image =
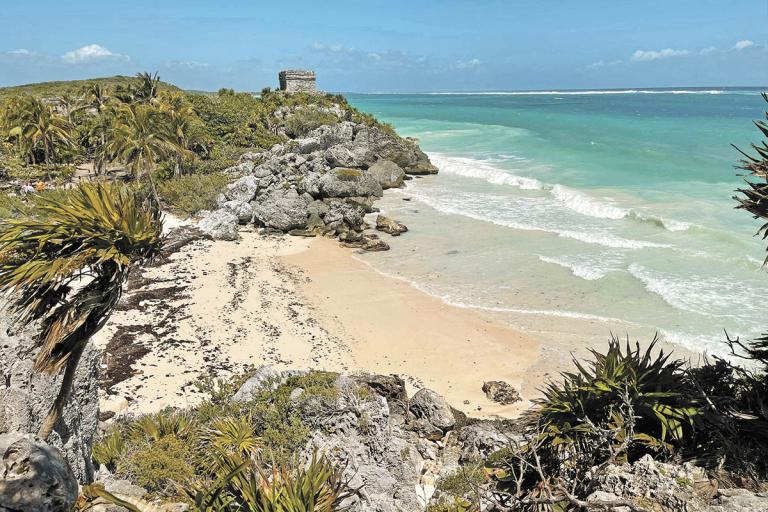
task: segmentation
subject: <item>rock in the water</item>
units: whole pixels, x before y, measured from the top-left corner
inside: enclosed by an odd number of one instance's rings
[[[60,386],[63,374],[51,375],[33,371],[33,365],[37,346],[36,333],[32,327],[9,333],[10,324],[5,316],[0,316],[0,371],[4,385],[0,387],[0,433],[37,433],[43,418],[47,415]],[[100,352],[89,342],[81,357],[70,396],[62,415],[48,440],[49,444],[60,449],[76,477],[82,483],[92,482],[94,469],[91,457],[91,447],[98,427],[99,409],[98,387]]]
[[[70,512],[78,494],[78,483],[72,471],[59,450],[28,435],[11,433],[0,435],[0,454],[2,461],[0,468],[0,512]]]
[[[204,215],[198,223],[198,227],[202,232],[216,240],[236,240],[238,237],[238,218],[235,214],[228,210],[223,209],[219,209],[211,212],[200,212]]]
[[[389,160],[380,159],[374,165],[369,168],[366,172],[374,177],[379,182],[383,189],[396,188],[402,186],[405,176],[405,171],[395,163]]]
[[[374,234],[350,233],[345,233],[346,236],[340,236],[341,244],[343,247],[354,248],[358,248],[368,252],[386,251],[390,249],[389,245]]]
[[[261,225],[287,232],[294,229],[301,229],[306,227],[309,214],[307,201],[298,195],[295,190],[285,191],[276,189],[274,192],[261,196],[252,204],[255,220]]]
[[[503,381],[487,381],[482,385],[482,390],[491,401],[504,405],[509,405],[522,400],[519,395],[516,389],[509,384]]]
[[[408,229],[405,225],[401,223],[391,219],[383,215],[378,215],[376,221],[376,229],[383,232],[387,233],[393,236],[398,236],[403,233],[408,231]]]
[[[416,393],[411,399],[409,404],[409,408],[416,418],[423,419],[433,426],[445,432],[453,428],[456,423],[456,420],[452,409],[445,399],[440,395],[431,389],[423,388]]]
[[[341,168],[335,168],[319,177],[318,186],[320,196],[330,198],[361,197],[373,196],[378,197],[382,197],[382,187],[374,177],[365,173],[359,169]]]
[[[370,155],[376,158],[368,165],[373,165],[377,159],[390,160],[399,166],[408,174],[420,175],[437,173],[438,169],[430,162],[428,157],[419,148],[415,140],[411,139],[403,139],[384,132],[379,127],[364,127],[359,129],[352,144],[366,148]]]
[[[228,210],[236,216],[240,224],[247,224],[253,220],[253,209],[249,203],[234,200],[232,201],[227,201],[222,204],[222,208]]]

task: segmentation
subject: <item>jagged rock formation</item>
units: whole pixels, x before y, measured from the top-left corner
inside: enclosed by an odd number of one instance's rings
[[[375,211],[374,201],[382,196],[383,190],[401,186],[407,175],[434,174],[437,170],[413,140],[402,138],[379,127],[347,121],[321,126],[311,131],[304,137],[276,145],[266,152],[243,154],[241,163],[224,171],[227,175],[239,176],[218,199],[219,210],[204,213],[199,228],[216,239],[234,239],[237,225],[253,222],[259,226],[301,236],[320,236],[336,237],[347,246],[371,250],[385,250],[389,247],[374,234],[366,232],[365,215]],[[381,225],[380,230],[395,235],[407,230],[402,224],[389,222]],[[339,108],[340,112],[333,114],[343,118],[344,111]]]
[[[49,512],[69,512],[77,498],[78,486],[75,476],[59,450],[39,440],[35,440],[33,436],[19,433],[0,434],[0,456],[3,460],[0,464],[0,512],[18,512],[22,511]]]
[[[35,354],[35,334],[32,328],[9,334],[8,330],[10,326],[6,317],[0,314],[0,366],[3,376],[0,382],[0,433],[37,433],[42,420],[47,414],[60,387],[62,374],[52,375],[34,372],[32,368]],[[98,397],[99,353],[89,342],[82,356],[70,397],[62,416],[48,440],[49,444],[62,450],[63,455],[79,482],[87,483],[92,480],[94,471],[91,455],[91,447],[98,425]]]

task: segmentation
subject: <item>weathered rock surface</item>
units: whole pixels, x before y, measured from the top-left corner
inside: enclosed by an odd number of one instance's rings
[[[233,213],[226,209],[219,209],[211,212],[200,212],[202,217],[197,226],[203,233],[217,240],[236,240],[238,237],[237,225],[238,227],[238,217]]]
[[[77,498],[78,484],[74,474],[58,449],[34,438],[30,435],[25,435],[18,433],[0,434],[0,454],[2,461],[0,468],[0,512],[69,512]]]
[[[320,197],[334,198],[357,197],[373,196],[378,197],[382,197],[382,188],[378,181],[372,176],[357,169],[342,168],[340,167],[331,170],[320,177],[318,183],[318,188]]]
[[[457,423],[452,409],[445,399],[434,391],[426,388],[422,388],[410,399],[409,408],[416,418],[424,420],[433,426],[444,431],[450,430]]]
[[[7,333],[10,326],[6,316],[0,314],[0,370],[2,377],[0,388],[0,434],[11,433],[37,433],[42,420],[47,414],[60,387],[62,375],[49,375],[33,371],[34,356],[37,350],[34,329],[25,329],[13,334]],[[99,353],[89,342],[81,358],[70,397],[61,417],[47,443],[61,450],[65,459],[80,482],[87,483],[92,480],[94,470],[90,456],[93,439],[98,427],[99,407],[98,391],[99,375]]]
[[[401,187],[403,184],[405,176],[405,171],[395,163],[389,160],[381,159],[376,161],[366,172],[376,179],[383,189],[387,189]]]
[[[482,385],[482,390],[491,401],[504,405],[509,405],[521,401],[519,394],[516,389],[509,384],[503,381],[487,381]]]
[[[292,230],[306,227],[309,214],[308,208],[309,204],[307,199],[299,196],[295,189],[286,190],[276,190],[267,195],[260,196],[252,205],[255,221],[260,225],[286,232]]]
[[[222,208],[234,214],[237,218],[240,224],[246,224],[253,221],[253,216],[254,214],[253,209],[249,203],[235,200],[227,201],[222,204]]]
[[[383,215],[378,215],[376,221],[376,230],[384,232],[393,236],[398,236],[403,233],[408,231],[408,228],[403,224]]]

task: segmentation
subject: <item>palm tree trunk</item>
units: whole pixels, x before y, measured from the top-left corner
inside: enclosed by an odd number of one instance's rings
[[[62,413],[70,394],[75,377],[76,370],[85,347],[87,341],[78,344],[78,347],[73,350],[67,361],[62,381],[58,394],[40,428],[37,436],[45,442],[52,432],[56,424],[61,417]]]
[[[152,168],[150,167],[147,173],[146,173],[150,183],[154,199],[156,203],[159,209],[161,205],[158,193],[157,192],[153,177],[152,176]]]

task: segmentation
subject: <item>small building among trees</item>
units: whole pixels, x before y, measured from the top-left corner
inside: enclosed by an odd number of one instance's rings
[[[316,77],[315,72],[311,71],[294,69],[295,70],[286,70],[280,71],[279,76],[280,90],[286,92],[303,92],[312,93],[317,92],[316,85]]]

